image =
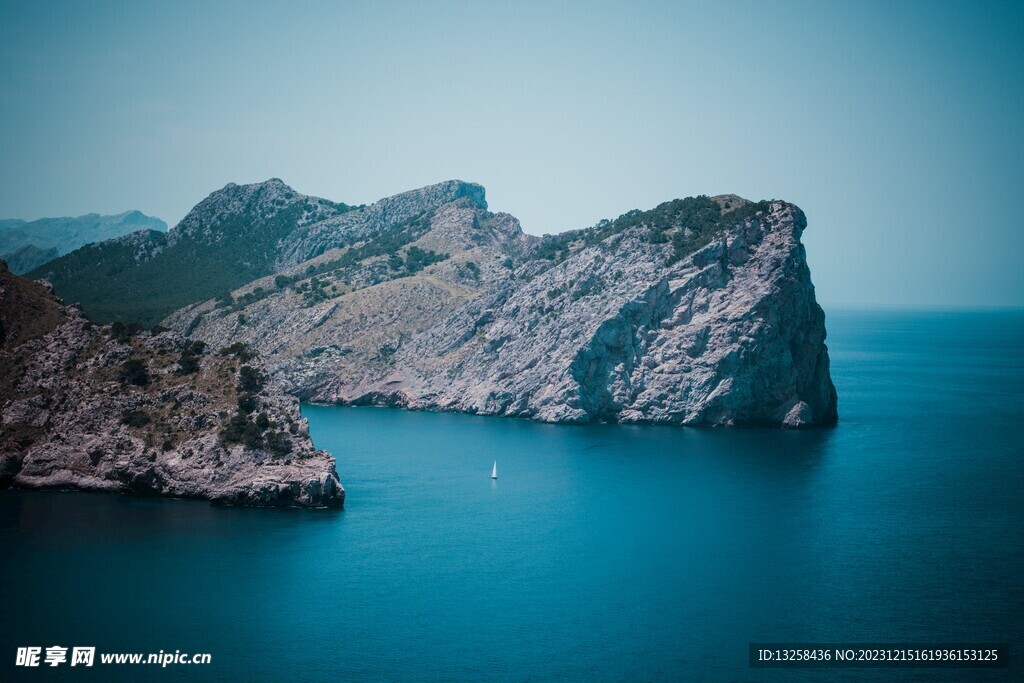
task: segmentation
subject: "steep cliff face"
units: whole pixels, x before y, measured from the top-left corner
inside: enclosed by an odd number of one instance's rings
[[[345,499],[331,456],[313,447],[296,401],[267,381],[259,362],[239,347],[215,354],[171,331],[153,334],[118,325],[99,328],[84,318],[77,307],[64,307],[44,285],[14,276],[0,260],[0,486],[59,487],[202,498],[229,504],[340,507]]]
[[[487,212],[482,198],[465,194],[428,211],[404,212],[404,222],[282,271],[276,282],[271,277],[235,291],[229,301],[209,301],[177,312],[164,323],[216,346],[242,340],[260,350],[281,386],[304,399],[323,403],[398,405],[414,409],[459,411],[561,422],[610,421],[699,425],[774,424],[799,427],[836,421],[836,395],[829,374],[823,312],[816,303],[800,235],[807,224],[801,210],[786,202],[751,203],[734,196],[674,200],[647,212],[636,211],[588,229],[542,239],[524,235],[513,217]],[[389,240],[390,251],[372,248]]]

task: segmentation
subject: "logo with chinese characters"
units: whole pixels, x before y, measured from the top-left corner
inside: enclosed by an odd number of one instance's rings
[[[55,667],[68,662],[68,647],[56,646],[45,647],[45,656],[42,647],[17,647],[16,666],[33,667],[44,665]],[[83,666],[90,667],[94,665],[95,653],[95,647],[73,647],[71,651],[70,666]]]

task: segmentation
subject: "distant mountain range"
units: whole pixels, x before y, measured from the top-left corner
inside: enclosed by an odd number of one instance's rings
[[[205,198],[168,234],[147,229],[81,248],[31,271],[30,277],[47,279],[66,302],[79,302],[92,320],[162,324],[217,349],[242,341],[262,354],[273,377],[293,395],[315,402],[386,405],[522,417],[555,422],[613,421],[703,425],[766,423],[797,427],[836,421],[836,394],[830,378],[823,312],[815,300],[801,237],[807,221],[798,207],[782,201],[751,202],[733,195],[676,199],[646,211],[635,210],[588,228],[540,238],[524,233],[513,215],[489,212],[483,187],[454,179],[358,207],[302,195],[275,178],[261,184],[227,186]]]
[[[144,229],[166,232],[167,226],[165,222],[137,211],[129,211],[116,215],[105,216],[94,213],[76,217],[44,218],[30,222],[16,219],[0,220],[0,257],[6,261],[10,270],[15,273],[26,273],[58,257],[69,253],[87,244],[106,240]]]

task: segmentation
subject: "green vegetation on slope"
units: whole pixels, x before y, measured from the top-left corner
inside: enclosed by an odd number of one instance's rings
[[[379,232],[359,246],[350,248],[339,258],[308,267],[303,277],[310,277],[355,266],[373,257],[395,255],[402,249],[429,231],[432,214],[421,210],[414,216],[387,230]]]
[[[537,253],[538,258],[560,262],[573,253],[599,243],[609,237],[631,228],[647,227],[649,241],[653,244],[672,243],[672,251],[668,260],[669,265],[682,259],[708,244],[728,225],[733,225],[769,208],[769,202],[765,201],[747,204],[732,211],[723,212],[719,204],[705,195],[665,202],[652,209],[645,211],[634,209],[613,220],[602,220],[593,227],[565,232],[545,238]]]
[[[216,239],[187,235],[170,245],[167,235],[153,231],[143,237],[143,255],[138,259],[139,240],[122,239],[87,246],[36,269],[28,277],[50,279],[57,293],[67,302],[80,302],[86,315],[96,322],[136,321],[150,327],[181,307],[210,298],[272,273],[278,241],[293,231],[309,206],[304,202],[297,202],[266,218],[254,216],[248,211],[230,215],[216,223]],[[337,204],[334,209],[340,213],[349,207]]]
[[[411,276],[431,265],[448,259],[450,255],[422,249],[410,244],[430,230],[431,213],[421,211],[396,226],[377,232],[361,242],[346,249],[340,257],[310,265],[300,272],[291,275],[279,274],[274,277],[272,289],[259,286],[235,298],[231,292],[223,292],[216,297],[215,308],[227,312],[238,312],[253,304],[289,287],[302,294],[306,305],[311,306],[337,295],[343,288],[348,286],[354,274],[385,257],[386,268],[379,273],[377,282]]]

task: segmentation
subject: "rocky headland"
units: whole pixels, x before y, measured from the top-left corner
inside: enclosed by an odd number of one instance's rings
[[[553,422],[613,422],[700,425],[770,424],[792,427],[832,424],[837,418],[836,395],[830,376],[824,315],[815,298],[801,235],[807,224],[801,209],[784,201],[750,202],[733,195],[675,200],[584,229],[541,238],[524,233],[514,216],[488,211],[482,186],[451,181],[301,224],[280,241],[266,276],[170,314],[162,324],[216,348],[241,341],[259,351],[276,381],[288,392],[309,402],[387,406],[520,417]],[[190,231],[224,222],[223,216],[197,209],[189,218]],[[246,190],[303,198],[276,180]]]
[[[77,306],[63,306],[46,284],[15,276],[0,260],[0,487],[66,488],[198,498],[226,504],[270,506],[341,507],[345,498],[330,455],[314,448],[296,400],[269,381],[260,360],[240,344],[217,350],[169,330],[144,330],[119,323],[102,327],[87,320]]]
[[[542,238],[524,233],[514,216],[489,211],[482,186],[453,180],[358,206],[303,195],[276,179],[251,185],[229,185],[205,199],[172,231],[142,230],[78,249],[35,270],[30,281],[0,266],[0,486],[62,487],[194,497],[231,504],[341,507],[345,498],[330,455],[314,448],[298,401],[461,412],[567,423],[606,422],[720,426],[756,424],[798,428],[836,422],[836,393],[830,377],[824,314],[816,302],[801,236],[808,223],[801,209],[782,200],[751,202],[734,195],[678,199],[581,229]]]

